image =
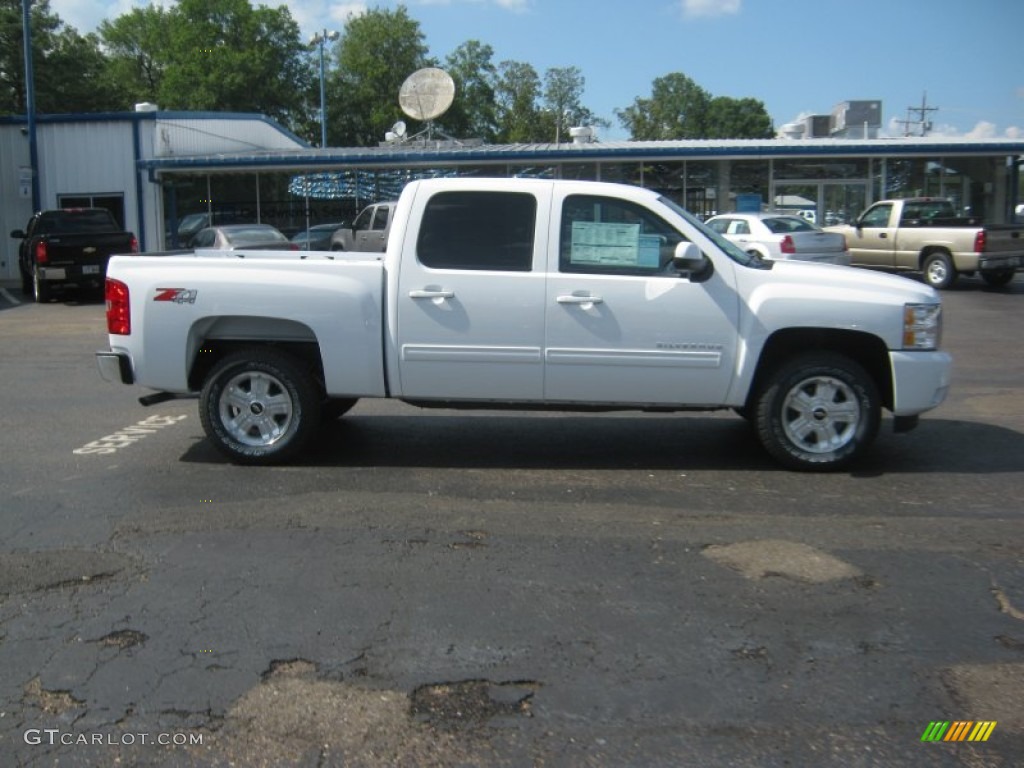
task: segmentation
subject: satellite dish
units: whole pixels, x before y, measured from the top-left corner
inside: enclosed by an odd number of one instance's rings
[[[404,121],[399,120],[393,125],[391,130],[397,138],[401,138],[405,136],[407,132],[407,127]]]
[[[431,67],[418,70],[409,76],[402,84],[399,94],[399,104],[404,113],[414,119],[421,121],[430,121],[442,115],[453,103],[455,92],[455,85],[450,75],[443,70]]]

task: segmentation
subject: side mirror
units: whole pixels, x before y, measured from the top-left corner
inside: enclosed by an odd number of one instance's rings
[[[676,245],[672,261],[673,267],[680,272],[687,273],[693,276],[699,276],[710,266],[710,262],[695,243],[683,240]]]
[[[16,229],[11,231],[10,235],[12,238],[23,239],[26,237],[26,233],[20,229]]]

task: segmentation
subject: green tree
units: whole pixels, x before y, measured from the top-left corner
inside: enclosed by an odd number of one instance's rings
[[[745,139],[772,138],[775,134],[773,123],[766,111],[763,102],[752,98],[735,99],[728,97],[714,97],[708,106],[704,139]]]
[[[498,134],[498,116],[495,101],[496,95],[497,69],[492,62],[493,50],[489,45],[482,44],[475,39],[462,44],[446,57],[445,69],[452,77],[455,84],[456,97],[452,106],[439,121],[446,132],[456,138],[480,138],[487,142],[493,142]]]
[[[623,126],[630,131],[632,140],[643,140],[699,139],[704,137],[706,119],[711,95],[683,73],[671,73],[653,81],[651,97],[647,98],[635,98],[633,105],[622,110],[616,110],[616,114]]]
[[[255,8],[246,0],[183,0],[167,9],[154,6],[136,9],[100,27],[100,34],[109,52],[110,68],[135,100],[152,100],[166,109],[259,112],[290,126],[301,124],[309,109],[312,75],[310,53],[300,39],[299,28],[285,6],[274,9],[261,5]]]
[[[329,143],[339,146],[372,146],[381,141],[394,122],[403,117],[398,100],[400,86],[411,73],[431,63],[427,58],[428,51],[418,22],[410,18],[404,5],[395,10],[373,9],[362,15],[350,17],[337,47],[337,69],[333,70],[328,79],[329,102],[331,110],[328,126]]]
[[[525,143],[543,141],[546,133],[540,119],[541,114],[537,106],[541,90],[540,79],[536,71],[530,64],[514,61],[503,61],[499,66],[499,73],[496,89],[499,128],[497,138],[500,143]]]
[[[107,64],[95,35],[82,36],[72,27],[66,26],[59,16],[51,11],[48,0],[36,0],[30,9],[36,112],[44,113],[90,112],[124,108],[121,92],[107,75]],[[0,114],[24,114],[26,109],[22,0],[0,0]]]
[[[173,60],[170,39],[175,20],[169,11],[157,5],[149,5],[141,8],[134,8],[129,12],[113,20],[103,20],[98,29],[109,59],[109,72],[122,86],[134,102],[147,101],[159,103],[164,99],[163,107],[171,107],[173,103],[166,101],[167,95],[162,93],[164,74]]]

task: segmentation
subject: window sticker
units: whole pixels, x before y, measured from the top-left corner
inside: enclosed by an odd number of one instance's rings
[[[570,263],[574,265],[584,265],[618,267],[646,267],[657,268],[659,264],[659,250],[660,238],[655,235],[640,235],[640,224],[581,222],[577,221],[572,223]]]

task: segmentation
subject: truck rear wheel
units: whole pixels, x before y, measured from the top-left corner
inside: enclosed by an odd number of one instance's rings
[[[40,278],[38,267],[33,270],[32,285],[32,293],[34,301],[38,303],[45,303],[49,301],[51,297],[51,289],[50,285]]]
[[[204,384],[200,399],[200,417],[205,432],[216,448],[234,462],[241,464],[270,464],[282,462],[299,452],[317,431],[320,419],[320,399],[319,390],[301,362],[289,355],[268,349],[255,348],[234,353],[219,361],[211,370]]]
[[[997,270],[981,271],[980,274],[986,284],[993,287],[1003,287],[1009,284],[1014,279],[1015,273],[1015,269],[1006,269],[1004,270]]]
[[[941,251],[936,251],[925,257],[922,266],[922,270],[925,282],[932,287],[938,290],[949,288],[957,278],[957,272],[949,255]]]
[[[856,459],[873,442],[878,430],[881,414],[880,398],[875,383],[860,365],[843,355],[827,352],[818,352],[802,356],[775,370],[757,396],[755,422],[760,441],[768,452],[785,466],[800,470],[836,470]]]

